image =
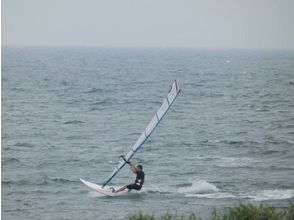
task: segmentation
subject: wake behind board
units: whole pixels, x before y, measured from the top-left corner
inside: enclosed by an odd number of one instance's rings
[[[116,193],[113,193],[109,186],[102,187],[101,185],[98,185],[87,181],[80,178],[81,183],[82,182],[91,189],[97,192],[106,196],[114,197],[115,196],[127,195],[129,192],[130,191],[126,190]],[[112,186],[116,189],[121,188],[118,186]]]

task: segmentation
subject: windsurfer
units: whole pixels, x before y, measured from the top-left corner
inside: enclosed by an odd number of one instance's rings
[[[145,175],[144,171],[143,173],[143,169],[142,165],[134,165],[128,160],[127,162],[126,159],[123,157],[122,157],[125,162],[129,164],[131,168],[132,172],[136,174],[136,179],[134,183],[127,185],[124,186],[117,190],[115,190],[112,186],[111,188],[113,193],[116,193],[122,191],[126,189],[130,190],[129,191],[133,189],[137,190],[137,191],[141,189],[144,183]]]

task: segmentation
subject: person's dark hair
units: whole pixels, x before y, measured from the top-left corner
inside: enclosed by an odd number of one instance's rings
[[[143,169],[142,165],[138,164],[140,165],[135,166],[141,169],[142,170]]]

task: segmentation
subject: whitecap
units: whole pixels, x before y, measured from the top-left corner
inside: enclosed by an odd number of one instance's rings
[[[278,200],[289,199],[294,197],[294,190],[292,189],[286,189],[284,190],[277,189],[273,190],[263,190],[255,192],[247,196],[250,198],[254,201],[258,201],[273,200]]]
[[[204,180],[197,180],[193,182],[191,186],[179,187],[178,190],[179,193],[184,193],[184,194],[188,193],[190,194],[192,193],[197,194],[201,194],[214,193],[219,191],[219,189],[214,185]]]
[[[186,194],[185,197],[194,197],[201,198],[218,199],[235,198],[238,198],[238,196],[236,196],[230,193],[224,192],[216,192],[218,193],[202,194]]]

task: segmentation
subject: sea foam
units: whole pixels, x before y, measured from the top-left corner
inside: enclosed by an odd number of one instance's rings
[[[294,190],[292,189],[287,189],[283,190],[279,189],[275,189],[273,190],[263,190],[252,193],[248,196],[250,198],[255,201],[276,200],[280,200],[294,198]]]
[[[219,191],[219,189],[214,185],[204,180],[197,180],[193,182],[191,186],[179,187],[178,190],[179,193],[184,193],[184,194],[188,193],[190,194],[192,193],[197,194],[201,194],[214,193]]]

